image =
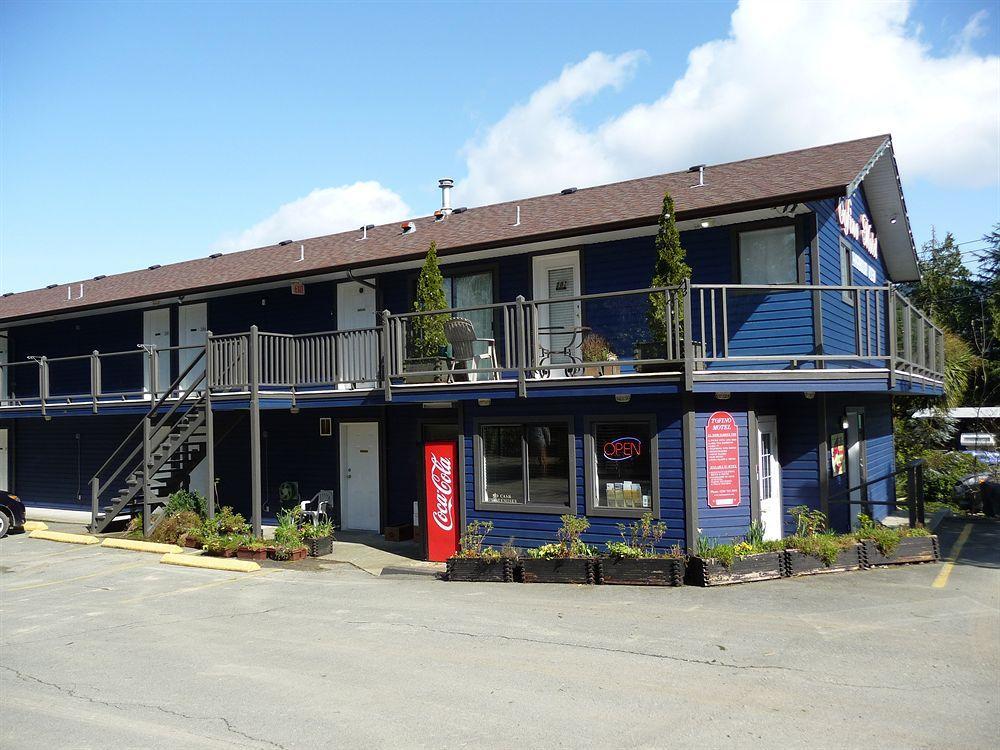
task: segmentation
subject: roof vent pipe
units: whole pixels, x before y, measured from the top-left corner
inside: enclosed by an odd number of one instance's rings
[[[454,180],[451,178],[443,178],[439,180],[439,186],[442,192],[442,205],[441,209],[444,214],[447,215],[452,213],[451,202],[451,190],[454,185]]]
[[[699,175],[699,180],[698,184],[690,187],[701,187],[705,186],[704,177],[705,168],[706,164],[701,164],[690,167],[688,171],[693,173],[697,171]]]
[[[368,237],[368,231],[375,228],[375,224],[368,224],[361,227],[362,235],[358,240],[366,240]]]

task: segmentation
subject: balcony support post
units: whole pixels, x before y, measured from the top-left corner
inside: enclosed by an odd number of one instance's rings
[[[92,407],[92,411],[95,415],[98,411],[98,401],[101,394],[101,364],[98,351],[94,350],[91,355],[90,364],[90,372]]]
[[[685,390],[689,392],[693,391],[694,373],[694,349],[692,315],[692,303],[691,296],[693,292],[689,278],[685,279],[681,288],[683,311],[683,318],[681,330],[683,338],[684,364],[684,378]]]
[[[392,402],[392,391],[391,376],[394,370],[393,359],[394,342],[392,332],[392,322],[390,318],[390,311],[386,309],[382,311],[381,315],[382,335],[382,378],[383,382],[384,398],[386,402]],[[400,361],[403,362],[403,357],[400,357]]]
[[[260,399],[259,392],[260,370],[259,332],[257,325],[252,325],[250,332],[249,346],[250,386],[250,431],[251,475],[251,522],[253,535],[258,538],[262,536],[261,483],[261,444]]]
[[[517,337],[515,345],[515,360],[517,368],[518,392],[518,397],[526,397],[526,370],[528,365],[526,317],[525,312],[525,299],[523,295],[518,295],[516,299],[515,322],[515,333]]]
[[[886,316],[887,318],[885,328],[886,332],[888,355],[888,381],[889,391],[894,390],[896,383],[896,364],[898,328],[896,309],[896,292],[894,288],[890,287],[887,292]]]
[[[215,512],[215,497],[216,491],[214,445],[214,416],[212,404],[212,386],[214,379],[214,372],[211,351],[211,344],[212,332],[207,330],[205,348],[205,400],[206,452],[205,456],[207,475],[207,488],[208,492],[207,505],[208,518],[214,518]]]

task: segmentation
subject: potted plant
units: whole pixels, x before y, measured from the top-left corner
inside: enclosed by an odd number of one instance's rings
[[[206,555],[226,558],[235,557],[239,546],[241,537],[234,535],[226,535],[212,534],[205,536],[202,549]]]
[[[641,518],[629,525],[623,523],[617,524],[623,541],[606,543],[607,554],[598,560],[597,571],[597,581],[602,584],[616,584],[678,586],[683,584],[685,569],[684,557],[678,548],[667,551],[661,550],[658,546],[667,531],[667,525],[661,521],[654,521],[652,513],[645,513]]]
[[[653,288],[681,286],[691,275],[691,268],[686,262],[686,255],[681,243],[674,215],[674,204],[670,194],[666,193],[663,200],[658,231],[655,239],[656,257],[651,284]],[[668,294],[661,291],[649,293],[646,318],[652,341],[636,343],[634,352],[636,360],[665,359],[667,355],[667,342],[673,335],[674,323],[683,330],[683,306],[671,304]],[[668,365],[656,363],[635,365],[638,372],[661,372],[667,369]]]
[[[302,538],[308,549],[309,556],[318,557],[331,554],[333,550],[333,523],[326,521],[317,524],[307,523],[301,527]]]
[[[483,544],[486,537],[491,533],[494,524],[490,521],[474,520],[468,523],[459,541],[459,549],[447,562],[447,580],[452,581],[481,582],[513,582],[517,558],[517,554],[510,542],[500,551]]]
[[[827,530],[827,516],[820,511],[802,505],[791,508],[789,512],[796,521],[796,534],[785,539],[785,575],[794,576],[855,570],[861,567],[860,545],[852,535],[839,535]]]
[[[299,507],[280,512],[277,518],[278,524],[274,532],[274,545],[268,549],[268,556],[278,561],[296,561],[305,557],[309,549],[305,544],[302,532],[299,526]]]
[[[586,363],[596,363],[617,362],[618,357],[611,349],[606,339],[598,334],[588,333],[583,339],[581,346],[581,353],[584,363],[584,374],[588,376],[619,375],[621,369],[620,365],[612,364],[589,365]]]
[[[592,584],[595,580],[594,552],[590,547],[581,541],[581,536],[589,527],[589,520],[566,513],[561,518],[562,525],[558,532],[559,542],[552,544],[547,544],[528,551],[526,558],[522,559],[519,567],[521,581],[527,583],[569,583]]]
[[[867,568],[884,565],[925,562],[935,562],[940,560],[939,538],[921,527],[896,529],[883,526],[862,513],[859,517],[859,527],[854,535],[861,545],[861,557],[863,566]]]
[[[745,538],[739,541],[719,543],[704,537],[699,537],[697,554],[689,557],[687,569],[687,581],[693,585],[712,586],[781,578],[785,573],[783,543],[763,540],[763,528],[760,522],[752,522]]]
[[[410,327],[407,358],[403,364],[404,373],[424,373],[404,376],[407,384],[441,382],[446,379],[448,342],[444,332],[444,325],[450,316],[446,311],[439,314],[420,314],[407,318]],[[430,313],[447,310],[449,306],[444,294],[444,280],[437,262],[436,243],[432,242],[419,275],[413,309],[414,313]]]
[[[267,549],[264,541],[251,535],[246,535],[239,540],[239,545],[236,551],[236,555],[239,559],[258,560],[263,560],[267,558]]]

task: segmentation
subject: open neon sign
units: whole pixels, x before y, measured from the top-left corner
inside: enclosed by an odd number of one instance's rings
[[[603,447],[603,454],[606,459],[612,461],[625,461],[641,455],[642,451],[642,443],[640,439],[635,437],[622,437],[606,442]]]

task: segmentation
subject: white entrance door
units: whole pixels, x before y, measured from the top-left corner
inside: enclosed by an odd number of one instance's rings
[[[861,489],[861,485],[866,481],[866,474],[864,443],[865,438],[864,427],[864,411],[860,408],[847,408],[846,417],[848,425],[846,433],[847,453],[847,480],[849,488],[858,488],[850,491],[850,513],[852,529],[856,529],[858,525],[858,516],[862,512],[865,490]]]
[[[195,303],[180,306],[178,319],[179,335],[178,340],[180,346],[196,346],[203,347],[207,339],[207,303]],[[183,371],[198,355],[199,349],[181,349],[178,357],[179,369],[178,373]],[[204,371],[204,360],[192,369],[182,382],[182,387],[186,390]]]
[[[0,406],[4,403],[8,397],[8,384],[9,380],[7,368],[0,367]],[[4,365],[9,361],[8,348],[8,336],[6,331],[0,331],[0,365]]]
[[[759,450],[759,476],[760,518],[764,528],[764,539],[769,540],[779,539],[783,536],[782,519],[781,467],[778,458],[778,437],[775,417],[759,417],[758,422]]]
[[[340,424],[340,463],[342,472],[341,487],[341,524],[346,529],[374,531],[380,531],[379,432],[377,422],[346,422]]]
[[[143,344],[155,346],[158,350],[169,347],[171,339],[170,318],[170,312],[167,307],[144,311],[143,315],[144,333]],[[156,355],[157,391],[161,392],[172,383],[169,351]],[[150,375],[148,359],[144,359],[144,393],[149,394]]]
[[[11,491],[12,489],[9,485],[9,469],[10,465],[9,436],[7,428],[0,428],[0,490]]]
[[[537,345],[537,357],[539,366],[579,363],[582,338],[582,312],[580,302],[572,300],[559,302],[559,298],[572,298],[580,295],[580,275],[579,252],[567,252],[533,257],[533,294],[535,302],[552,301],[537,305],[539,338]],[[578,368],[559,368],[551,371],[551,377],[557,377],[579,374]]]
[[[356,387],[373,388],[378,369],[377,339],[373,336],[359,334],[338,337],[336,356],[340,365],[337,369],[338,379],[352,380],[338,384],[339,389],[347,389]],[[367,284],[354,281],[337,284],[337,330],[348,331],[375,327],[376,323],[376,293],[373,280],[365,280]],[[361,380],[365,377],[373,377],[371,381]]]

